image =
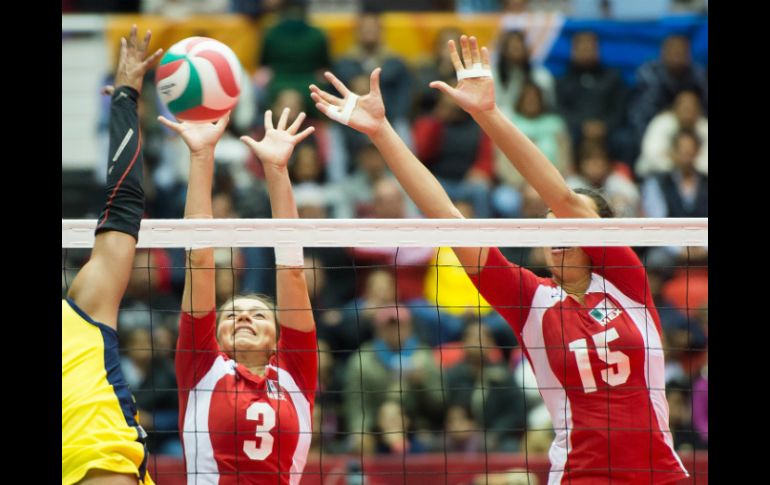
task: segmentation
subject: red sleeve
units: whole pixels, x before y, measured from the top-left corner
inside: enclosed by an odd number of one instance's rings
[[[318,363],[316,331],[304,332],[287,327],[281,326],[277,353],[272,363],[278,367],[287,371],[294,379],[299,389],[303,391],[308,401],[312,403],[314,399],[317,385],[317,373]]]
[[[485,134],[482,133],[478,149],[474,163],[473,168],[482,172],[492,178],[493,173],[493,145],[490,138]]]
[[[475,275],[469,275],[471,280],[482,295],[509,324],[515,332],[520,344],[522,343],[521,332],[528,316],[535,293],[540,283],[538,277],[530,271],[522,267],[509,262],[502,254],[498,248],[490,248],[487,260],[481,272]]]
[[[612,283],[624,293],[636,301],[645,302],[651,296],[644,266],[634,251],[629,247],[583,247],[582,249],[589,255],[594,271]]]
[[[179,333],[175,358],[176,374],[180,397],[186,396],[187,392],[196,385],[199,380],[205,376],[220,353],[219,347],[216,338],[216,311],[199,318],[194,318],[188,313],[182,312],[179,325]]]
[[[416,120],[413,127],[413,137],[416,157],[427,165],[432,163],[438,154],[442,137],[442,126],[440,122],[433,117],[425,116]]]

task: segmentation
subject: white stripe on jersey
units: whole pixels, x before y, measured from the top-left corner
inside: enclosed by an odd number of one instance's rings
[[[651,314],[644,304],[635,301],[626,295],[613,284],[599,275],[593,274],[591,286],[588,291],[607,293],[616,299],[625,310],[636,326],[643,338],[646,351],[645,356],[644,374],[651,400],[656,416],[658,426],[663,435],[666,444],[684,472],[690,476],[674,449],[672,435],[669,428],[669,415],[668,406],[665,394],[665,368],[663,348],[661,338]]]
[[[209,433],[209,416],[211,400],[215,386],[223,376],[236,373],[231,361],[226,362],[220,354],[214,362],[211,368],[189,393],[185,414],[183,438],[188,481],[188,485],[216,485],[219,481],[219,474]]]
[[[544,313],[568,296],[561,288],[539,285],[531,303],[531,310],[521,332],[523,340],[531,359],[532,368],[537,380],[540,391],[553,422],[555,437],[549,451],[549,456],[551,467],[548,484],[555,485],[560,483],[567,460],[568,450],[572,448],[569,432],[573,427],[571,409],[566,391],[554,373],[550,366],[545,345],[542,324]]]
[[[278,375],[278,379],[279,385],[287,391],[292,401],[297,412],[299,429],[298,440],[293,457],[292,466],[290,472],[290,485],[298,485],[302,477],[302,472],[305,466],[312,437],[310,405],[302,390],[300,390],[290,373],[283,369],[268,364],[267,368],[275,371]]]

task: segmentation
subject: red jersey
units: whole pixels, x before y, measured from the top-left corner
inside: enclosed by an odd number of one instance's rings
[[[179,389],[180,428],[184,449],[188,484],[242,484],[263,483],[298,484],[306,461],[312,435],[312,416],[317,375],[317,346],[315,330],[306,333],[281,326],[277,353],[270,360],[264,376],[255,375],[220,351],[216,339],[216,314],[212,311],[208,316],[194,319],[187,313],[181,315],[175,364]]]
[[[574,485],[605,483],[611,478],[613,483],[633,484],[670,483],[688,477],[687,472],[673,448],[665,390],[662,331],[643,265],[630,247],[603,247],[599,248],[582,248],[591,258],[593,270],[590,284],[582,304],[569,295],[550,278],[540,278],[530,271],[509,262],[496,248],[490,249],[488,260],[480,273],[470,277],[482,295],[511,325],[532,366],[542,396],[552,419],[555,435],[549,454],[551,465],[548,485],[567,483]]]

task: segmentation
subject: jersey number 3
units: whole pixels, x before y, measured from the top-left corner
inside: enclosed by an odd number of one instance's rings
[[[619,337],[616,329],[612,328],[592,336],[596,349],[597,356],[610,366],[601,371],[601,376],[604,381],[611,386],[617,386],[623,384],[628,380],[630,373],[630,362],[628,356],[620,351],[609,350],[608,343],[615,340]],[[579,339],[569,343],[569,349],[575,354],[580,376],[585,393],[590,393],[597,390],[596,382],[591,367],[586,339]]]
[[[244,442],[244,451],[251,460],[264,460],[269,456],[273,448],[274,439],[270,432],[275,425],[275,412],[271,406],[265,402],[254,402],[247,408],[247,420],[262,422],[256,426],[256,437],[260,439],[258,441],[248,440]]]

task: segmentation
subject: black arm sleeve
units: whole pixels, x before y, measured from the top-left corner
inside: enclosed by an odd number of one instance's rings
[[[142,187],[143,175],[143,158],[137,108],[138,92],[129,86],[120,86],[113,94],[110,110],[109,133],[109,145],[106,201],[99,218],[95,233],[113,230],[129,234],[138,239],[140,223],[144,210],[144,192]]]

